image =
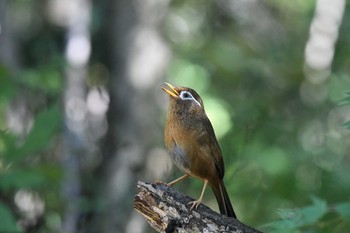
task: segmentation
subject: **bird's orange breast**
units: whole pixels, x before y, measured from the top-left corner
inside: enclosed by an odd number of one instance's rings
[[[165,129],[165,143],[170,155],[177,167],[185,173],[197,178],[212,180],[213,178],[217,177],[217,173],[215,165],[212,161],[213,159],[211,154],[206,145],[201,145],[198,141],[198,137],[200,136],[200,132],[194,128],[189,129],[184,127],[176,121],[167,121]]]

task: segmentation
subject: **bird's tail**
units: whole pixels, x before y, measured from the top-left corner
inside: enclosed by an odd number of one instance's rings
[[[229,217],[232,217],[237,218],[232,205],[226,189],[224,184],[222,180],[220,180],[219,184],[216,186],[211,186],[215,195],[220,211],[220,213],[225,215]]]

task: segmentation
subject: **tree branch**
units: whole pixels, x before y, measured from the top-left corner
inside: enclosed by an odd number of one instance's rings
[[[190,211],[187,204],[193,199],[176,191],[170,187],[163,184],[152,184],[139,181],[137,185],[140,192],[134,197],[134,209],[144,216],[148,222],[156,231],[169,233],[172,232],[225,232],[248,233],[262,233],[257,230],[245,225],[236,219],[227,217],[215,212],[208,207],[202,204],[194,211]]]

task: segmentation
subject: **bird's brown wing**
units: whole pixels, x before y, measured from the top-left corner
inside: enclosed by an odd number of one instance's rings
[[[220,179],[223,179],[224,173],[224,166],[222,154],[220,147],[218,143],[215,135],[214,130],[210,121],[206,116],[201,122],[203,122],[201,132],[198,136],[198,142],[201,146],[206,147],[206,151],[209,151],[212,157]]]

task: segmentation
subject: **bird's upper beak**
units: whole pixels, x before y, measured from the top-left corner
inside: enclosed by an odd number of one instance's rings
[[[176,87],[174,87],[170,84],[166,82],[165,83],[170,89],[171,90],[165,89],[167,88],[162,87],[163,91],[164,91],[168,94],[173,97],[178,98],[179,94],[179,92],[174,88]]]

